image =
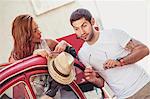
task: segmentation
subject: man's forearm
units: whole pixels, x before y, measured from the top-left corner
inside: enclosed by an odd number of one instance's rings
[[[140,60],[149,54],[149,49],[145,46],[137,46],[130,54],[124,57],[123,56],[124,63],[125,65],[130,64],[132,64]]]

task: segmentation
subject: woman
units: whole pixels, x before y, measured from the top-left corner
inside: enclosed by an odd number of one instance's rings
[[[34,20],[30,15],[18,15],[13,22],[12,27],[12,34],[14,41],[14,46],[9,59],[9,62],[14,62],[15,60],[19,60],[32,55],[35,49],[45,49],[49,51],[60,52],[64,51],[65,49],[69,44],[64,41],[62,41],[58,43],[57,41],[50,39],[42,40],[41,37],[41,31],[40,31],[38,26]]]
[[[34,50],[39,49],[44,49],[49,52],[54,51],[52,52],[57,52],[59,53],[65,50],[69,44],[67,42],[63,41],[62,41],[58,43],[57,41],[50,39],[41,39],[41,33],[38,26],[33,18],[29,15],[18,15],[13,22],[12,27],[12,34],[14,41],[14,46],[9,59],[9,62],[13,63],[14,62],[17,60],[19,60],[32,55],[34,51]],[[35,77],[33,81],[33,83],[35,79],[36,81],[34,82],[40,81],[42,80],[40,79],[46,77],[44,76],[37,76],[39,77]],[[44,95],[41,93],[37,93],[41,91],[39,89],[36,94],[39,96]],[[23,85],[19,85],[20,87]],[[54,95],[56,94],[54,93],[53,93]],[[50,96],[49,93],[48,95]],[[24,93],[23,95],[25,95]]]

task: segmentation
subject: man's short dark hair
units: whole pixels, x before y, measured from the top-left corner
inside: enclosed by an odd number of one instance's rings
[[[78,19],[84,18],[91,23],[92,14],[86,9],[81,8],[76,10],[71,14],[70,18],[70,22],[72,26],[73,21],[80,20]]]

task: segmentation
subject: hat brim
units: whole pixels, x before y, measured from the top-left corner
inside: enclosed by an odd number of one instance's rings
[[[52,65],[52,64],[54,60],[54,58],[49,61],[48,62],[48,71],[52,78],[59,83],[65,85],[70,84],[75,78],[75,74],[74,69],[71,69],[71,71],[69,75],[70,76],[64,77],[62,76],[57,73],[54,69]]]

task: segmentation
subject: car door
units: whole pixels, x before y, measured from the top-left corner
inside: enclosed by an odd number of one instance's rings
[[[45,92],[48,88],[49,86],[48,79],[49,75],[48,73],[47,66],[45,65],[47,62],[48,61],[44,58],[39,56],[33,56],[20,60],[12,64],[11,64],[0,70],[0,91],[0,95],[1,99],[37,99],[41,97]],[[85,97],[83,93],[78,86],[74,80],[70,85],[69,85],[80,99],[85,99]]]

